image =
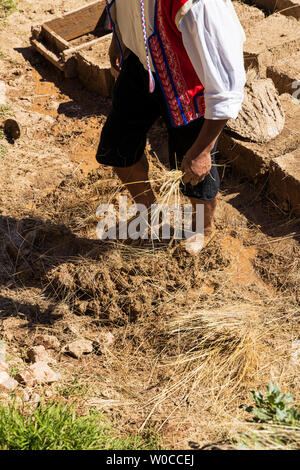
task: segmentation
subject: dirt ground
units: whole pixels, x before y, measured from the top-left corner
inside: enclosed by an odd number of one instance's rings
[[[110,101],[87,91],[77,79],[66,79],[31,48],[29,41],[31,26],[78,7],[90,1],[61,0],[19,1],[19,9],[0,24],[0,78],[6,85],[7,108],[2,108],[3,117],[15,116],[21,126],[21,138],[13,144],[1,139],[0,162],[1,208],[0,221],[0,336],[6,341],[11,364],[17,371],[25,366],[26,353],[41,332],[53,335],[60,341],[61,349],[53,353],[58,361],[54,369],[61,373],[61,382],[52,386],[28,388],[29,401],[46,390],[48,398],[75,400],[83,413],[93,407],[101,408],[121,431],[146,431],[150,426],[163,435],[163,445],[170,449],[186,449],[218,442],[221,447],[226,445],[243,425],[245,416],[239,405],[249,402],[249,389],[263,389],[270,380],[277,381],[285,391],[290,390],[299,403],[299,358],[295,351],[299,345],[299,222],[278,205],[259,182],[257,186],[240,177],[220,156],[222,187],[216,221],[217,235],[199,256],[191,257],[178,247],[172,250],[163,245],[134,247],[96,241],[96,207],[109,197],[113,200],[122,190],[111,170],[97,167],[95,156],[101,130],[111,105]],[[156,153],[163,161],[166,153],[165,132],[157,125],[150,133],[147,149],[152,175],[157,174]],[[62,353],[63,346],[80,337],[93,341],[94,352],[78,360]],[[20,386],[16,393],[22,396],[23,390]],[[257,18],[265,13],[257,9]]]

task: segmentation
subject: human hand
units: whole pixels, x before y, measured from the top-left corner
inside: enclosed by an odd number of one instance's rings
[[[120,71],[121,57],[120,49],[116,39],[114,35],[113,36],[109,49],[109,57],[111,65],[113,69],[119,72]]]
[[[210,171],[212,167],[212,163],[211,154],[209,151],[204,151],[197,156],[193,157],[188,154],[186,154],[182,162],[181,169],[184,172],[183,181],[185,184],[189,183],[194,186],[203,181],[204,179]]]

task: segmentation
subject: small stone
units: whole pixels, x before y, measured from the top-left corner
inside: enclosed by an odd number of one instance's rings
[[[18,385],[17,381],[10,377],[10,376],[7,372],[3,371],[1,372],[0,373],[0,391],[5,393],[6,392],[12,392]]]
[[[30,387],[36,384],[50,384],[59,380],[60,374],[55,372],[49,367],[47,363],[43,362],[36,362],[28,368],[17,374],[16,379],[18,382],[28,387]]]
[[[39,346],[35,346],[28,351],[28,359],[33,363],[39,362],[52,363],[56,363],[56,360],[49,355],[44,346],[40,345]]]
[[[198,449],[200,448],[200,444],[194,441],[189,441],[188,444],[190,448],[194,449]]]
[[[300,341],[298,340],[296,340],[292,342],[291,360],[293,364],[298,365],[300,364]]]
[[[59,374],[55,372],[49,367],[47,363],[43,362],[36,362],[36,363],[32,365],[29,369],[33,377],[34,382],[36,383],[45,384],[49,384],[55,382],[59,380],[60,374]]]
[[[26,369],[17,374],[15,378],[20,384],[31,387],[34,383],[34,379],[32,374],[30,370]]]
[[[8,372],[9,368],[8,364],[2,361],[0,361],[0,372],[4,371],[7,372]]]
[[[6,343],[2,340],[0,338],[0,361],[4,363],[5,363],[6,357]]]
[[[81,358],[84,354],[88,354],[93,352],[93,344],[91,341],[82,339],[84,340],[77,340],[69,344],[65,347],[65,352],[76,358]]]
[[[104,346],[104,347],[108,347],[112,345],[114,343],[115,339],[114,335],[110,332],[103,332],[105,331],[101,332],[99,336],[99,340],[100,344]]]
[[[24,389],[22,396],[22,398],[24,402],[28,402],[30,399],[30,397],[27,391],[25,390]]]
[[[75,305],[76,309],[80,315],[81,314],[84,315],[86,313],[89,303],[88,301],[78,301]]]
[[[8,380],[10,376],[9,375],[6,371],[2,371],[1,373],[0,371],[0,384],[3,381],[7,380],[7,378]]]
[[[41,396],[39,394],[35,393],[33,393],[30,400],[31,401],[35,404],[39,404],[41,401]]]
[[[54,336],[45,334],[44,335],[40,335],[36,336],[35,340],[35,344],[39,345],[43,345],[46,348],[57,350],[61,349],[60,348],[60,343],[58,339]]]

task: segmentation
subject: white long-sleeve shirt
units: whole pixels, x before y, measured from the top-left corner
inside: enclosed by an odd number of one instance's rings
[[[236,118],[241,108],[244,94],[244,88],[246,79],[243,56],[243,44],[245,40],[245,35],[232,4],[230,0],[194,0],[193,5],[180,19],[178,28],[182,34],[183,43],[195,70],[204,88],[205,106],[206,104],[205,118],[216,120],[231,118]],[[141,25],[140,1],[136,0],[116,0],[116,7],[117,21],[123,41],[126,47],[136,54],[147,70],[145,47]],[[154,30],[154,18],[155,0],[144,0],[147,31],[148,38]]]

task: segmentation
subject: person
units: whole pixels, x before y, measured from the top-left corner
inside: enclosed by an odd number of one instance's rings
[[[99,164],[112,166],[123,184],[127,186],[135,202],[150,207],[156,201],[148,176],[148,163],[144,153],[147,134],[154,122],[160,117],[164,119],[168,134],[170,165],[172,169],[182,169],[184,175],[181,187],[182,193],[188,197],[195,208],[197,204],[204,204],[204,232],[206,236],[212,232],[220,181],[215,159],[217,140],[228,119],[237,117],[242,105],[246,78],[243,57],[244,32],[230,0],[106,0],[109,20],[114,34],[109,53],[112,67],[120,72],[114,87],[112,109],[103,128],[96,157]]]

